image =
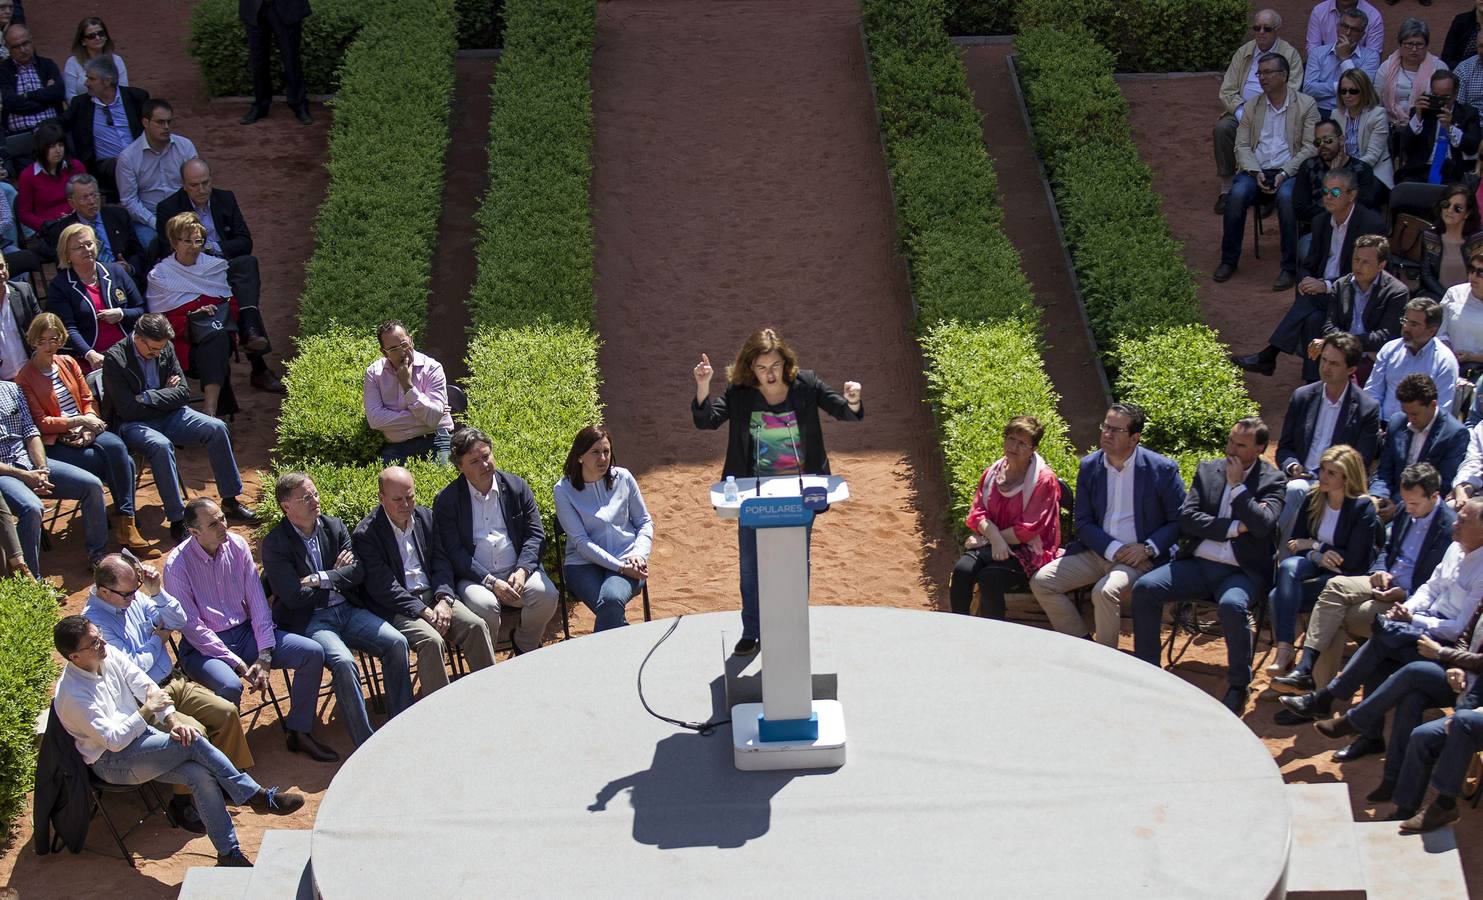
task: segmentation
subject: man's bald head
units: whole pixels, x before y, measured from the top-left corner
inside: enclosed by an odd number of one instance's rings
[[[381,507],[394,526],[403,530],[409,527],[416,505],[415,487],[413,475],[409,470],[401,466],[387,466],[378,477],[378,493]]]
[[[181,184],[192,203],[198,207],[207,207],[212,190],[212,179],[209,164],[203,159],[197,157],[186,161],[181,167]]]

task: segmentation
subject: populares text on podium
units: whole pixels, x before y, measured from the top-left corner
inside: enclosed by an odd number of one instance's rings
[[[755,702],[757,677],[745,673],[755,668],[759,658],[729,656],[730,636],[722,635],[736,767],[741,770],[768,770],[833,768],[844,764],[846,736],[842,706],[836,698],[836,676],[813,674],[809,614],[809,564],[808,531],[817,512],[849,499],[848,486],[841,477],[804,475],[736,479],[738,499],[727,500],[725,482],[710,486],[710,500],[719,517],[739,519],[739,526],[756,528],[760,629],[760,702]]]

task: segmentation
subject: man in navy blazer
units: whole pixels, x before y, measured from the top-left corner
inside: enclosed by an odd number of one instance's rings
[[[1403,410],[1390,420],[1379,464],[1369,483],[1369,492],[1376,499],[1377,510],[1384,521],[1390,522],[1400,500],[1400,475],[1407,466],[1420,462],[1430,463],[1439,471],[1442,485],[1450,487],[1466,456],[1469,438],[1468,431],[1451,415],[1438,409],[1436,386],[1429,375],[1414,373],[1402,379],[1396,387],[1396,397]]]
[[[459,428],[451,437],[451,460],[461,475],[437,494],[433,507],[434,523],[441,544],[453,570],[459,597],[488,624],[490,636],[497,641],[503,607],[519,608],[519,621],[510,638],[516,654],[540,648],[547,624],[557,609],[557,591],[540,566],[546,534],[529,484],[517,476],[495,468],[490,437],[476,428]]]
[[[1180,532],[1179,511],[1185,497],[1185,487],[1175,462],[1138,445],[1146,417],[1140,406],[1117,402],[1108,409],[1100,429],[1100,448],[1080,461],[1075,502],[1076,540],[1067,546],[1064,555],[1042,567],[1031,580],[1030,589],[1058,632],[1078,637],[1089,637],[1084,618],[1067,593],[1094,584],[1091,594],[1095,623],[1095,640],[1114,649],[1118,644],[1122,606],[1136,580],[1155,566],[1170,560]]]
[[[351,538],[355,556],[362,565],[367,608],[392,624],[406,639],[417,658],[422,697],[450,683],[443,663],[447,642],[462,650],[472,672],[494,664],[492,640],[486,622],[456,597],[453,576],[435,530],[432,509],[417,504],[412,473],[399,465],[384,468],[378,478],[379,507],[357,525]]]
[[[1225,458],[1200,463],[1179,515],[1184,542],[1175,559],[1140,577],[1133,589],[1134,651],[1138,657],[1157,666],[1161,650],[1160,631],[1164,604],[1177,601],[1214,600],[1217,604],[1228,657],[1228,690],[1222,702],[1238,716],[1245,710],[1252,676],[1250,614],[1253,604],[1266,595],[1272,584],[1278,521],[1284,504],[1285,479],[1275,467],[1263,459],[1269,438],[1268,427],[1259,417],[1239,419],[1229,434]]]

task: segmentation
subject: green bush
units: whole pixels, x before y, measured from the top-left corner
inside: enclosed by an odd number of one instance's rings
[[[376,340],[370,328],[356,332],[337,326],[321,334],[298,338],[298,354],[288,362],[285,383],[289,393],[282,406],[278,422],[278,440],[273,452],[275,460],[294,463],[311,460],[326,463],[357,465],[375,461],[384,442],[381,433],[371,429],[365,419],[362,390],[365,369],[380,355]]]
[[[503,28],[503,0],[455,0],[455,9],[457,20],[458,46],[462,49],[483,49],[500,47]]]
[[[1012,34],[1015,28],[1016,0],[947,0],[947,6],[945,26],[950,35],[993,35]]]
[[[379,504],[377,478],[382,467],[379,462],[357,466],[328,463],[311,462],[306,464],[278,464],[271,473],[262,473],[262,482],[265,486],[265,500],[256,507],[263,520],[257,531],[260,540],[282,519],[281,511],[273,500],[271,487],[279,476],[291,471],[307,473],[313,480],[319,494],[324,514],[338,517],[351,529]],[[453,466],[419,458],[408,461],[406,466],[414,476],[417,503],[430,507],[437,493],[459,475]]]
[[[197,61],[208,93],[212,96],[251,96],[253,92],[248,65],[246,31],[238,16],[238,0],[202,0],[191,12],[189,52]],[[333,94],[338,86],[337,73],[347,50],[359,30],[373,15],[389,13],[373,0],[313,0],[313,14],[303,22],[302,52],[307,87],[310,94]],[[273,56],[274,93],[282,91],[282,70],[275,50]],[[401,8],[400,4],[384,3],[390,9]]]
[[[38,715],[48,707],[59,672],[52,641],[52,630],[58,616],[58,605],[52,589],[31,579],[12,578],[0,580],[0,644],[0,822],[7,838],[18,814],[24,809],[27,795],[34,785],[36,736],[35,727]]]
[[[942,442],[954,518],[965,514],[983,469],[1002,453],[1002,428],[1009,418],[1023,414],[1035,415],[1047,428],[1039,450],[1060,475],[1074,482],[1076,458],[1040,355],[1041,324],[1017,253],[1003,231],[993,166],[983,146],[982,134],[959,54],[944,30],[942,0],[865,0],[863,13],[871,70],[897,210],[899,234],[918,307],[918,329]]]
[[[1226,361],[1226,349],[1212,330],[1201,323],[1147,333],[1139,339],[1120,343],[1117,395],[1150,411],[1142,440],[1173,458],[1193,453],[1205,458],[1222,454],[1230,427],[1242,417],[1258,414],[1257,404],[1249,397],[1239,372]]]

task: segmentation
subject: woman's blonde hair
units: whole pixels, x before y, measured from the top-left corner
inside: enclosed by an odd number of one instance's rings
[[[96,233],[91,226],[79,222],[68,226],[62,230],[58,238],[56,253],[59,268],[66,269],[71,269],[70,253],[68,247],[72,238],[80,235],[92,240],[96,247],[97,239]]]
[[[1362,456],[1356,449],[1348,445],[1333,445],[1321,455],[1319,465],[1332,464],[1343,474],[1345,482],[1344,493],[1346,498],[1355,498],[1367,493],[1366,467]],[[1316,537],[1324,512],[1325,502],[1317,482],[1309,491],[1307,506],[1310,533]]]
[[[184,212],[174,216],[166,223],[166,239],[172,245],[186,237],[189,232],[198,232],[204,240],[206,232],[205,227],[199,216],[194,212]]]
[[[56,331],[65,342],[68,336],[66,328],[59,316],[50,312],[42,312],[31,320],[27,329],[26,336],[26,342],[35,348],[39,341],[48,331]]]

